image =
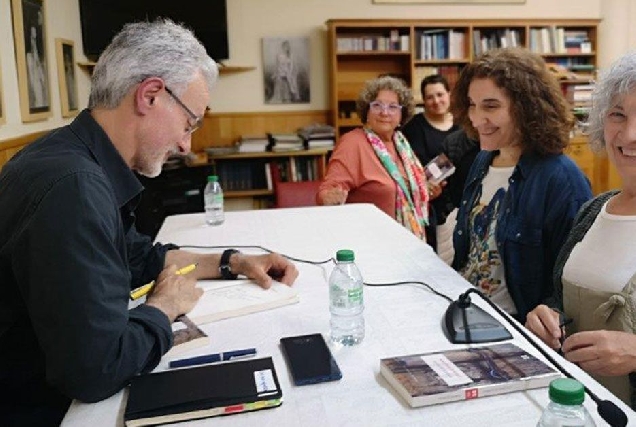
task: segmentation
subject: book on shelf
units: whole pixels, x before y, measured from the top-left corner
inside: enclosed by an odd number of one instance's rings
[[[316,149],[320,148],[333,149],[333,148],[335,144],[335,139],[333,138],[320,138],[318,139],[308,139],[306,142],[307,149]]]
[[[325,124],[316,123],[311,125],[305,126],[299,129],[298,134],[304,141],[323,139],[335,139],[335,127]]]
[[[179,315],[172,324],[173,338],[173,347],[163,356],[172,357],[193,349],[209,345],[210,341],[209,336],[202,330],[186,315]]]
[[[456,349],[440,352],[400,356],[382,359],[380,365],[380,372],[388,382],[411,407],[416,407],[470,399],[548,386],[551,380],[561,376],[558,372],[544,362],[511,343],[503,343],[481,347]]]
[[[437,184],[452,175],[455,171],[455,167],[447,156],[443,152],[430,161],[424,168],[426,176],[428,181],[432,183]]]
[[[269,144],[267,147],[268,151],[282,152],[287,151],[295,151],[304,149],[303,141],[301,137],[295,133],[283,134],[276,134],[268,133]]]
[[[139,375],[132,379],[124,416],[125,426],[130,427],[163,424],[233,414],[277,407],[282,404],[282,393],[273,362],[271,357],[194,367]]]
[[[238,142],[238,151],[242,153],[246,153],[265,152],[269,143],[268,135],[262,134],[264,135],[245,135],[240,138]]]
[[[299,296],[297,290],[290,286],[274,281],[269,289],[263,289],[252,281],[239,279],[240,280],[203,280],[197,285],[203,288],[204,293],[188,316],[191,320],[200,325],[228,318],[240,316],[271,309],[299,302]]]

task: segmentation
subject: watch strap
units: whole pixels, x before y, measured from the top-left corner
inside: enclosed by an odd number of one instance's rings
[[[222,279],[229,280],[233,280],[237,278],[238,274],[232,273],[230,265],[230,256],[236,253],[241,253],[235,249],[226,249],[222,254],[220,260],[219,266],[219,270]]]

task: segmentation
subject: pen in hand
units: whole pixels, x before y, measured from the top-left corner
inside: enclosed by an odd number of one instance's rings
[[[130,300],[136,300],[140,298],[145,295],[147,295],[154,286],[155,282],[154,280],[142,286],[131,291],[130,296]],[[197,267],[198,263],[194,263],[180,269],[175,273],[178,275],[182,275],[187,274],[193,271]]]
[[[563,355],[561,348],[562,347],[565,340],[566,334],[566,332],[565,327],[571,323],[572,323],[573,319],[568,317],[561,313],[560,312],[559,319],[559,327],[561,331],[561,335],[559,338],[559,345],[558,354]]]

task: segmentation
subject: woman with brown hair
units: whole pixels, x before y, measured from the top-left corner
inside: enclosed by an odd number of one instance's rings
[[[481,149],[472,166],[465,185],[453,238],[455,250],[453,267],[506,311],[523,322],[528,312],[553,295],[552,273],[557,255],[572,225],[574,217],[582,204],[592,197],[589,183],[578,167],[563,152],[569,141],[569,133],[574,121],[557,81],[548,70],[542,58],[525,49],[512,48],[491,50],[480,56],[463,70],[453,93],[452,106],[454,117],[472,138],[478,140]]]

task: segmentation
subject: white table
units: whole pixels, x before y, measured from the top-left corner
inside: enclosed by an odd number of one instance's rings
[[[211,338],[211,346],[192,350],[187,356],[256,346],[259,356],[273,356],[283,393],[284,404],[278,408],[250,413],[192,421],[187,425],[241,426],[534,426],[548,401],[547,388],[414,409],[407,406],[379,374],[379,360],[385,357],[453,348],[442,333],[441,320],[448,303],[419,285],[405,285],[378,288],[364,287],[366,336],[360,346],[331,348],[344,375],[341,381],[299,387],[293,386],[278,344],[280,337],[319,332],[329,336],[329,320],[327,279],[332,267],[331,263],[321,267],[298,263],[300,275],[295,284],[300,294],[300,303],[268,311],[208,324],[203,327]],[[157,237],[158,241],[187,245],[260,245],[297,258],[323,261],[333,256],[339,248],[353,249],[365,281],[374,283],[410,280],[424,281],[454,299],[470,285],[440,260],[429,247],[372,205],[354,204],[345,206],[228,212],[223,226],[205,226],[202,213],[168,217]],[[96,404],[73,403],[63,422],[63,426],[122,426],[126,391]],[[632,419],[636,414],[578,368],[564,361],[567,368],[601,398],[614,400]],[[586,396],[586,405],[599,426],[607,425],[599,418],[592,400]],[[536,355],[540,355],[512,329],[517,344]],[[474,296],[473,301],[492,312],[488,306]],[[168,361],[164,358],[157,369],[166,369]]]

